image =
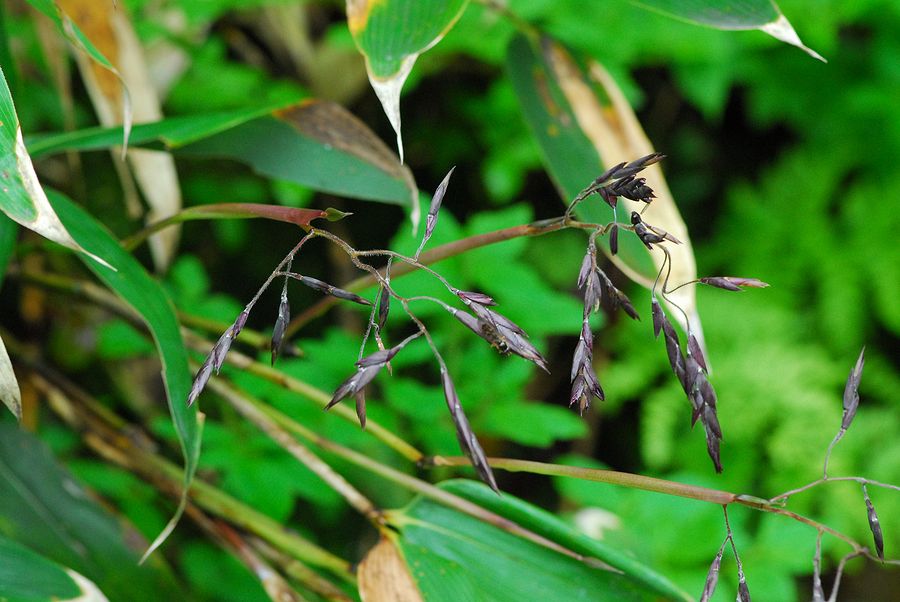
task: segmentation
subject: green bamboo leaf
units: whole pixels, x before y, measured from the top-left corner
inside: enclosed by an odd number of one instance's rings
[[[114,600],[137,600],[182,599],[171,576],[160,562],[138,566],[139,551],[128,546],[136,536],[133,531],[126,531],[121,522],[93,500],[69,472],[58,464],[47,447],[32,435],[11,424],[0,422],[0,554],[0,600],[16,600],[32,598],[4,597],[5,587],[28,586],[37,588],[50,582],[62,584],[61,574],[48,572],[48,581],[36,580],[28,584],[18,581],[25,573],[13,573],[8,579],[6,574],[15,564],[9,564],[3,557],[12,540],[27,548],[31,555],[40,555],[53,562],[76,571],[92,581]],[[24,562],[27,558],[26,552],[19,549],[19,558]],[[70,590],[61,590],[61,596]]]
[[[25,148],[21,131],[10,91],[7,85],[4,73],[0,66],[0,210],[13,220],[47,238],[72,249],[87,254],[100,263],[108,265],[103,259],[88,252],[74,240],[55,214],[47,199],[46,195],[38,180],[29,155]]]
[[[621,91],[606,71],[595,61],[582,62],[550,38],[534,40],[521,35],[511,41],[507,54],[507,68],[525,118],[541,150],[544,163],[562,197],[567,203],[604,170],[623,161],[631,161],[655,151]],[[669,282],[670,288],[696,279],[696,264],[688,232],[658,163],[641,172],[658,197],[649,206],[620,197],[618,207],[624,219],[632,210],[643,211],[643,220],[669,232],[683,243],[666,245],[673,259]],[[635,235],[619,236],[618,254],[612,256],[605,244],[603,248],[614,264],[636,282],[650,289],[665,258],[660,250],[649,252]],[[695,286],[685,286],[669,295],[686,313],[693,333],[707,357],[701,322],[696,307]],[[578,212],[584,220],[605,223],[611,219],[612,213],[606,204],[595,195],[579,205]],[[674,317],[687,331],[687,321],[681,311],[672,311]]]
[[[196,406],[189,407],[185,404],[192,380],[188,367],[187,354],[181,336],[173,305],[158,282],[151,277],[136,259],[126,252],[109,232],[81,208],[58,192],[50,191],[50,199],[53,207],[76,241],[96,249],[108,258],[115,271],[85,262],[98,278],[138,312],[149,328],[160,356],[167,400],[185,460],[184,484],[185,488],[178,510],[159,538],[152,544],[148,553],[157,547],[173,529],[183,510],[188,487],[194,476],[200,451],[200,425]]]
[[[327,101],[306,100],[286,106],[266,106],[217,114],[177,117],[135,126],[131,134],[131,145],[167,150],[182,156],[225,158],[245,163],[264,175],[293,182],[336,195],[417,207],[417,188],[411,172],[384,143],[361,121],[341,106]],[[90,150],[105,149],[116,144],[123,128],[93,128],[67,133],[38,136],[29,140],[29,151],[36,157],[68,150]]]
[[[403,150],[399,102],[401,89],[419,55],[437,44],[462,15],[469,0],[431,0],[424,2],[417,0],[347,0],[348,26],[360,51],[364,55],[369,79],[396,133],[401,162],[403,158]]]
[[[588,559],[584,562],[520,538],[500,529],[425,498],[418,498],[405,509],[387,513],[388,523],[398,530],[397,544],[424,599],[481,600],[596,600],[601,591],[603,599],[626,600],[691,600],[690,596],[660,575],[621,552],[576,532],[552,515],[508,494],[498,496],[486,487],[473,481],[455,480],[441,483],[441,488],[466,498],[539,534]],[[618,572],[602,567],[602,562],[616,568]]]
[[[800,48],[816,59],[826,62],[823,57],[803,44],[793,27],[773,0],[631,0],[634,4],[686,21],[725,30],[743,30],[758,29],[784,42]]]
[[[9,600],[35,602],[63,602],[76,599],[81,602],[104,602],[108,600],[94,583],[72,570],[62,566],[5,537],[0,536],[0,600]]]

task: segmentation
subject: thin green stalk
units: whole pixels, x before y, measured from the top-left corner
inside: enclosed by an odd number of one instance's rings
[[[348,504],[374,523],[379,524],[381,520],[381,514],[370,500],[305,446],[301,444],[262,410],[258,404],[252,402],[249,396],[227,383],[222,379],[211,379],[207,385],[209,389],[215,392],[277,444],[314,473],[331,488],[342,496]]]
[[[251,396],[241,394],[245,402],[253,405],[273,423],[330,453],[400,486],[518,536],[542,546],[581,561],[588,559],[491,511],[415,477],[411,476],[374,460],[367,456],[324,438],[270,406]]]

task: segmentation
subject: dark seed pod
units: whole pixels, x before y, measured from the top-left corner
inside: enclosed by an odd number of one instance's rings
[[[699,282],[722,289],[732,291],[742,291],[741,287],[756,288],[765,288],[770,285],[760,280],[753,278],[729,277],[705,277],[699,279]]]
[[[612,255],[617,255],[618,251],[618,233],[619,229],[617,225],[613,224],[610,230],[609,238],[610,250]]]
[[[688,332],[688,352],[694,357],[705,372],[708,372],[707,363],[697,340],[692,333]]]
[[[362,429],[365,429],[366,425],[366,400],[364,391],[359,391],[354,395],[355,399],[355,407],[359,422]]]
[[[363,305],[371,306],[372,302],[363,298],[356,294],[334,286],[312,277],[295,274],[289,275],[298,280],[305,285],[325,294],[338,298],[354,302]]]
[[[196,375],[187,399],[187,405],[191,406],[205,387],[213,371],[213,354],[210,354],[206,359]]]
[[[743,575],[741,575],[739,580],[738,599],[739,602],[751,602],[750,592],[745,579]]]
[[[381,369],[383,364],[368,366],[360,368],[354,374],[349,377],[338,387],[329,403],[325,406],[324,410],[328,410],[345,398],[362,391],[365,386],[371,382]]]
[[[383,331],[389,314],[390,306],[390,294],[386,286],[382,285],[379,294],[378,300],[377,327],[379,332]]]
[[[724,543],[710,565],[700,602],[709,602],[715,591],[718,581],[721,562],[724,550]]]

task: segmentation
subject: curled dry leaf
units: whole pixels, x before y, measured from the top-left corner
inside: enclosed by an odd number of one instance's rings
[[[357,573],[360,598],[364,602],[422,602],[423,599],[412,577],[400,550],[389,538],[382,537],[380,541],[368,552],[359,565]]]

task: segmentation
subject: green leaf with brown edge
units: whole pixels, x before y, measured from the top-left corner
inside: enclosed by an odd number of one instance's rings
[[[81,602],[100,602],[108,600],[94,583],[74,571],[58,564],[20,544],[0,535],[0,600],[9,601],[48,602],[64,602],[68,600],[77,600]]]
[[[506,61],[507,69],[525,118],[541,150],[544,164],[566,203],[573,199],[600,174],[620,162],[634,160],[655,152],[632,109],[608,73],[594,60],[583,61],[550,38],[530,38],[519,34],[509,45]],[[631,210],[643,211],[643,220],[674,235],[682,244],[665,244],[673,259],[669,288],[696,279],[696,264],[687,230],[658,164],[653,164],[640,173],[655,192],[656,198],[648,205],[621,197],[618,202],[619,219],[626,221]],[[606,245],[601,246],[615,265],[636,282],[650,288],[665,257],[659,249],[651,252],[631,232],[618,236],[618,254],[612,255]],[[701,322],[696,308],[695,287],[687,285],[668,295],[682,308],[689,318],[692,331],[705,353]],[[587,221],[604,223],[612,219],[611,210],[596,194],[587,198],[577,208],[578,216]],[[684,330],[688,327],[681,311],[672,311]]]
[[[23,141],[22,132],[2,67],[0,67],[0,210],[16,222],[53,241],[72,249],[89,255],[98,262],[105,263],[103,259],[90,253],[75,241],[54,212],[39,181]]]
[[[341,106],[328,101],[306,100],[285,106],[267,106],[222,113],[171,118],[135,126],[131,134],[131,145],[171,150],[176,156],[223,158],[242,162],[263,175],[293,182],[332,194],[417,208],[418,191],[411,171],[399,161],[395,153],[360,120]],[[29,140],[29,147],[34,157],[70,150],[106,149],[117,144],[122,130],[118,128],[91,128],[69,133],[37,136]]]
[[[758,29],[781,41],[798,47],[814,58],[825,61],[820,55],[803,44],[793,27],[773,0],[719,0],[715,2],[708,0],[631,0],[635,4],[678,19],[723,30],[745,30]]]
[[[142,566],[138,566],[139,551],[131,548],[127,542],[134,542],[135,533],[126,529],[118,519],[96,503],[67,470],[58,464],[46,446],[32,435],[11,424],[0,422],[0,534],[27,547],[33,552],[80,573],[92,581],[114,600],[136,600],[183,599],[171,576],[158,559]],[[10,583],[0,576],[0,599],[4,599],[2,587]],[[0,561],[0,575],[10,565]]]
[[[466,7],[468,0],[430,0],[426,2],[419,0],[347,0],[348,26],[358,48],[365,58],[369,79],[397,136],[397,141],[401,162],[403,158],[403,150],[399,104],[401,89],[419,55],[438,43],[457,21]]]
[[[451,508],[424,498],[418,498],[403,510],[385,512],[387,523],[398,531],[397,544],[424,599],[480,600],[596,600],[601,591],[605,599],[624,600],[691,600],[690,596],[665,578],[621,552],[577,532],[556,517],[509,494],[498,495],[482,484],[466,480],[451,480],[439,484],[440,488],[465,498],[538,534],[586,559],[584,561],[523,539]],[[603,562],[617,570],[603,567]]]
[[[101,281],[138,312],[152,334],[162,365],[162,376],[169,408],[174,422],[185,461],[184,478],[185,489],[178,510],[163,533],[151,547],[151,551],[165,539],[179,518],[185,503],[187,489],[194,476],[200,451],[201,427],[196,406],[190,408],[185,404],[192,381],[188,366],[188,359],[173,306],[159,282],[153,279],[136,259],[122,248],[116,238],[85,211],[60,193],[51,190],[49,196],[52,206],[77,242],[89,245],[103,254],[116,271],[105,268],[89,261],[84,262]]]

